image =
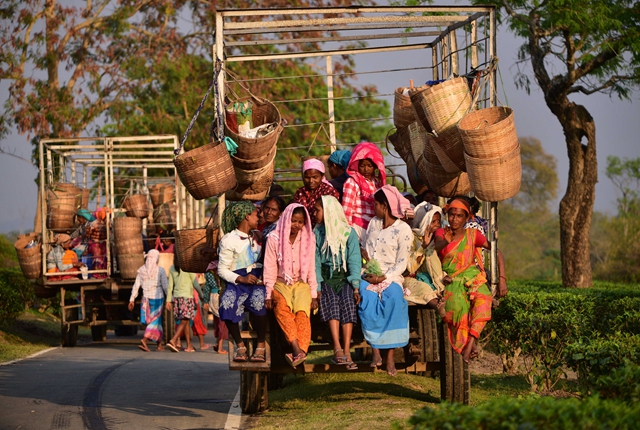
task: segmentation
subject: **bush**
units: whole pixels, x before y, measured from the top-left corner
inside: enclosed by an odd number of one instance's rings
[[[627,361],[636,362],[640,362],[640,335],[636,335],[625,333],[617,333],[603,338],[588,338],[572,344],[567,348],[567,364],[577,372],[580,378],[582,383],[591,383],[601,376],[608,375],[613,369],[622,368]]]
[[[501,397],[477,406],[445,403],[435,408],[424,408],[416,413],[409,421],[414,429],[496,430],[525,430],[534,429],[561,430],[572,428],[584,430],[599,429],[615,429],[619,430],[636,429],[640,418],[640,406],[608,400],[603,400],[595,396],[581,400],[570,398],[536,397],[532,396],[524,399]]]
[[[10,324],[24,311],[26,306],[32,301],[34,297],[33,288],[31,284],[22,274],[20,269],[10,268],[0,268],[0,325],[6,325]]]
[[[611,374],[599,377],[594,387],[601,398],[614,399],[632,404],[637,404],[640,400],[640,366],[634,363],[629,362],[625,362],[624,366],[614,370]]]

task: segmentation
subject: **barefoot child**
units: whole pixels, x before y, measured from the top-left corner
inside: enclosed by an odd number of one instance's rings
[[[186,352],[195,352],[191,342],[191,336],[190,323],[195,317],[196,312],[195,307],[196,306],[193,293],[194,288],[199,288],[195,274],[182,271],[180,267],[176,256],[174,256],[174,264],[170,269],[166,308],[170,311],[173,310],[175,320],[180,322],[172,339],[167,343],[167,347],[173,352],[180,352],[176,344],[184,332],[187,344]]]
[[[292,348],[292,353],[284,355],[293,368],[305,361],[311,337],[310,311],[318,307],[315,265],[315,237],[312,231],[310,217],[304,206],[293,202],[284,211],[275,230],[270,234],[265,255],[265,263],[264,280],[267,294],[266,303],[267,309],[273,309],[277,320],[284,333],[286,339]]]
[[[321,320],[329,324],[334,346],[334,356],[332,360],[335,364],[346,365],[348,370],[355,370],[359,367],[351,359],[350,348],[353,326],[357,321],[357,313],[356,308],[360,301],[359,287],[362,264],[358,236],[354,229],[347,223],[342,207],[336,198],[330,196],[323,196],[315,202],[317,224],[314,232],[316,239],[316,276],[318,283],[319,308]],[[340,326],[342,326],[343,344],[340,343]]]
[[[141,323],[147,325],[141,343],[138,347],[145,352],[149,352],[148,341],[151,340],[157,343],[157,350],[163,350],[162,341],[163,336],[162,321],[162,316],[164,299],[167,294],[168,286],[167,276],[163,268],[158,266],[159,254],[158,250],[150,250],[146,256],[145,264],[139,268],[137,274],[135,282],[133,286],[128,307],[129,311],[133,311],[135,299],[141,286],[143,295],[141,305]]]

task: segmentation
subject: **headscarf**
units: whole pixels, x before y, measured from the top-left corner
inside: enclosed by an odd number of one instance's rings
[[[471,209],[469,203],[465,200],[457,198],[446,205],[445,204],[444,211],[444,212],[448,212],[451,208],[456,208],[464,210],[467,214],[468,217],[471,213]]]
[[[256,209],[253,203],[247,200],[243,200],[228,205],[223,212],[222,216],[221,227],[225,234],[235,230],[245,217],[251,213]]]
[[[326,183],[330,185],[332,184],[326,179],[325,172],[325,167],[323,162],[315,158],[311,158],[304,161],[302,168],[302,174],[308,170],[313,169],[317,170],[323,174],[322,182]]]
[[[342,167],[346,172],[349,166],[351,155],[351,151],[345,150],[336,150],[330,155],[329,160],[333,163]]]
[[[382,191],[385,195],[389,204],[390,209],[393,216],[399,219],[404,218],[406,214],[411,213],[412,211],[410,202],[404,197],[400,193],[396,187],[389,185],[385,185],[377,191]]]
[[[158,250],[152,249],[147,253],[146,257],[145,264],[139,268],[137,272],[143,281],[148,280],[156,280],[158,276],[158,263],[160,254]]]
[[[425,235],[428,228],[432,221],[435,214],[439,212],[442,218],[442,210],[439,206],[433,205],[428,202],[421,202],[414,210],[415,215],[411,225],[412,229],[414,233],[421,237]]]
[[[358,172],[359,161],[366,159],[370,159],[378,169],[379,173],[377,178],[374,178],[374,182],[377,182],[377,187],[380,187],[386,184],[386,176],[384,159],[380,150],[375,144],[368,142],[362,142],[355,147],[351,155],[348,167],[346,171],[349,176],[354,179],[360,188],[361,189],[369,189],[365,185],[366,179]]]
[[[301,235],[300,257],[300,279],[307,283],[312,270],[316,270],[311,264],[315,251],[315,236],[312,231],[311,226],[311,220],[307,210],[303,205],[296,203],[292,203],[286,207],[279,220],[276,228],[269,237],[278,239],[277,252],[277,260],[279,265],[282,270],[286,285],[293,285],[293,276],[292,250],[289,242],[289,238],[291,230],[291,220],[294,209],[301,207],[304,209],[305,217],[305,224],[302,230],[297,234]]]
[[[323,254],[330,254],[332,259],[332,267],[338,267],[340,263],[341,258],[343,271],[347,272],[347,263],[346,259],[347,249],[347,242],[352,229],[346,219],[343,208],[337,199],[332,196],[321,196],[323,206],[325,233],[325,241],[321,249]]]
[[[55,245],[61,245],[66,242],[71,240],[71,236],[67,234],[64,234],[60,233],[62,234],[57,234],[55,237]]]
[[[96,218],[86,209],[82,208],[78,210],[76,215],[84,218],[89,222],[95,221]]]

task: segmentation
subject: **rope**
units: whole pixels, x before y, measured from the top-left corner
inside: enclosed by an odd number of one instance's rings
[[[209,94],[214,86],[216,82],[218,73],[216,72],[214,79],[211,83],[192,119],[184,135],[181,140],[179,148],[174,149],[174,155],[177,156],[181,153],[186,140],[192,129],[198,117],[200,112],[204,106]]]

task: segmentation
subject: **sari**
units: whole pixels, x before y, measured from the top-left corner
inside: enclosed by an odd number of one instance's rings
[[[449,274],[453,282],[445,287],[444,294],[446,315],[443,320],[447,323],[449,340],[454,350],[461,353],[468,341],[470,335],[478,339],[487,322],[491,319],[492,294],[486,284],[487,280],[482,261],[481,251],[477,244],[486,240],[482,234],[475,229],[466,229],[462,238],[449,244],[441,251],[442,269]],[[443,231],[439,230],[436,234]]]
[[[160,298],[150,299],[144,296],[143,297],[141,303],[141,323],[147,325],[144,333],[144,337],[156,342],[160,342],[163,338],[162,317],[164,306],[164,298]]]

